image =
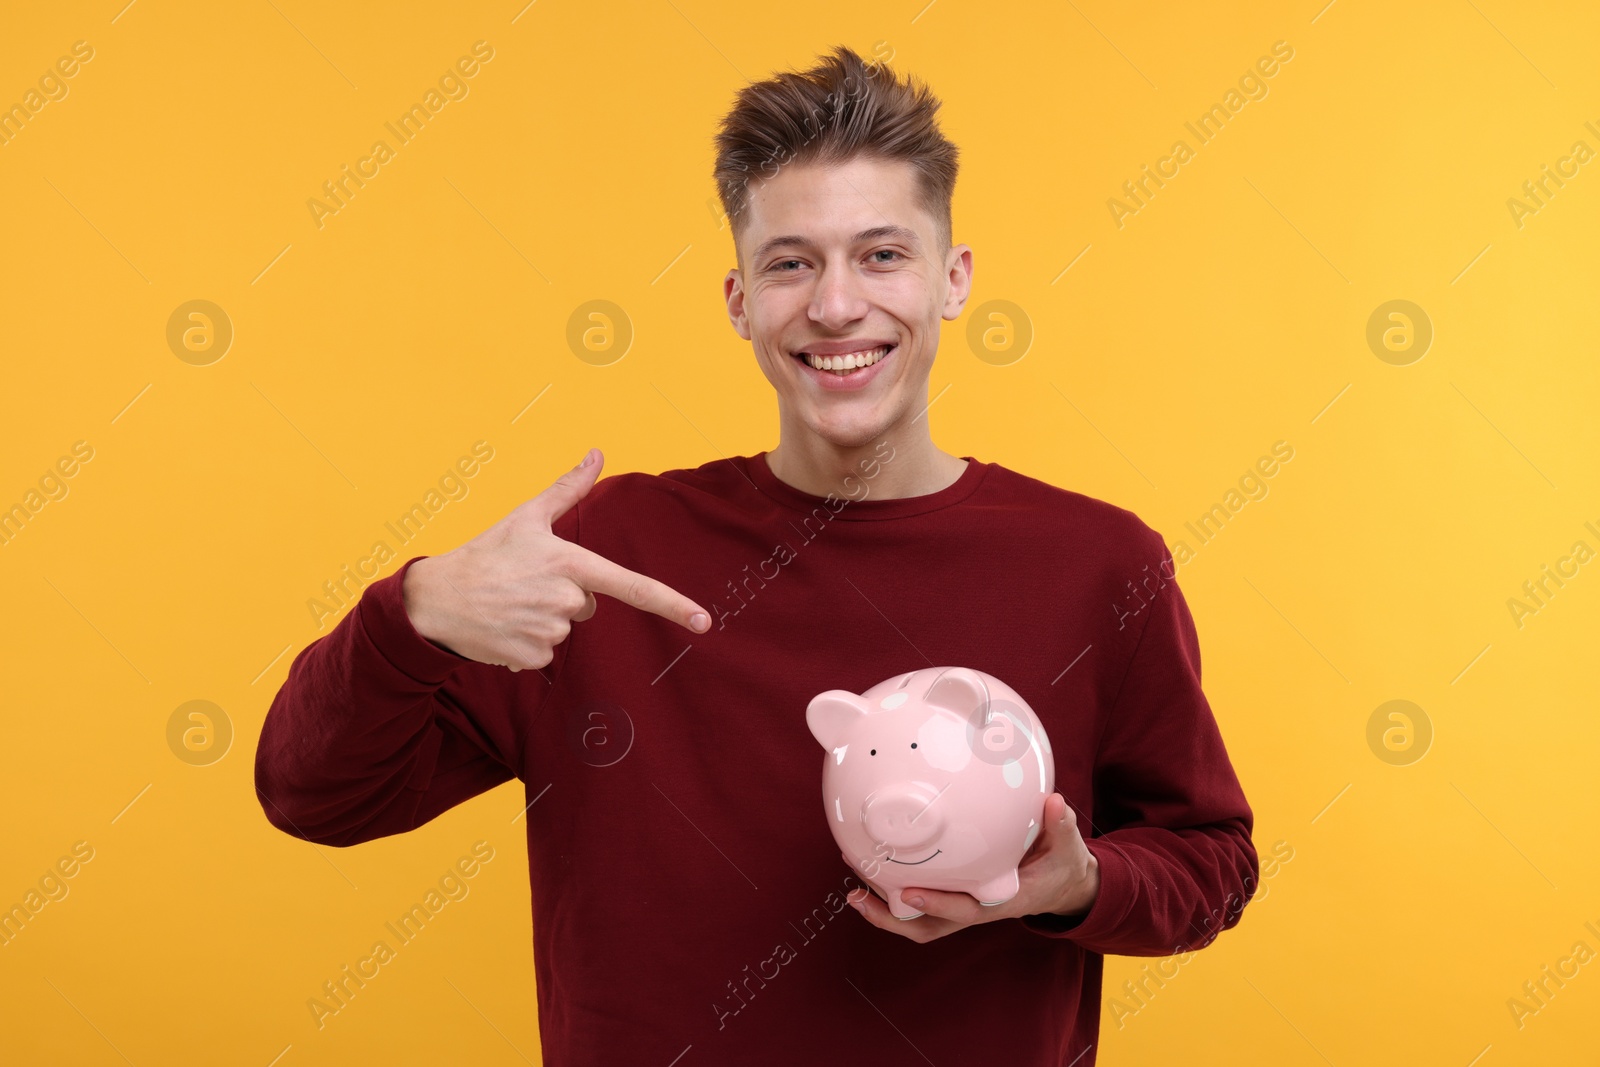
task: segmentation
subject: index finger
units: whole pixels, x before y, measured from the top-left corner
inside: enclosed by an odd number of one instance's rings
[[[697,633],[706,632],[710,623],[709,614],[696,603],[664,583],[621,566],[590,550],[574,545],[576,550],[570,576],[580,587],[590,592],[604,593],[632,606],[658,615]]]

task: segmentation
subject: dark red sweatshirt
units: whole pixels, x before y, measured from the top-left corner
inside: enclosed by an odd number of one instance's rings
[[[1129,511],[972,458],[957,482],[928,496],[882,500],[872,481],[895,459],[888,443],[830,498],[810,496],[776,479],[762,453],[654,475],[632,472],[604,478],[554,525],[556,534],[670,585],[714,612],[705,635],[603,596],[542,670],[511,671],[466,660],[418,635],[403,609],[401,570],[368,586],[352,612],[298,655],[262,726],[256,788],[270,823],[305,840],[343,847],[409,830],[497,784],[520,778],[525,794],[538,1017],[546,1065],[814,1065],[840,1063],[1089,1067],[1096,1055],[1103,953],[1156,957],[1201,947],[1236,922],[1258,876],[1250,810],[1201,687],[1198,638],[1162,538]],[[1035,916],[987,922],[922,945],[874,927],[844,902],[860,881],[840,857],[820,801],[823,753],[804,721],[809,698],[831,688],[860,692],[892,675],[945,664],[977,668],[1008,682],[1038,712],[1053,742],[1058,784],[1100,864],[1100,895],[1085,917]]]

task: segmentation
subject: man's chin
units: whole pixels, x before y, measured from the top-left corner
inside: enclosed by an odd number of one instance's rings
[[[807,430],[816,438],[841,451],[855,450],[872,446],[881,439],[892,423],[890,419],[882,416],[875,405],[872,411],[860,412],[860,416],[844,420],[820,420],[813,418],[805,420]]]

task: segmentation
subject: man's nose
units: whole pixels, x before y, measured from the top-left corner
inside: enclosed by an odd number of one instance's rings
[[[820,272],[809,310],[810,319],[837,333],[866,316],[867,304],[863,296],[861,279],[847,268],[827,264]]]

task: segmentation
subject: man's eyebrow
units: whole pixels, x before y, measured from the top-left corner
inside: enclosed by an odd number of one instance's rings
[[[853,244],[889,238],[902,240],[920,249],[921,243],[915,232],[908,228],[896,225],[885,225],[858,232],[853,239]],[[752,258],[758,260],[770,253],[782,248],[803,248],[811,246],[811,242],[805,237],[798,235],[782,235],[770,239],[762,244],[753,254]]]

